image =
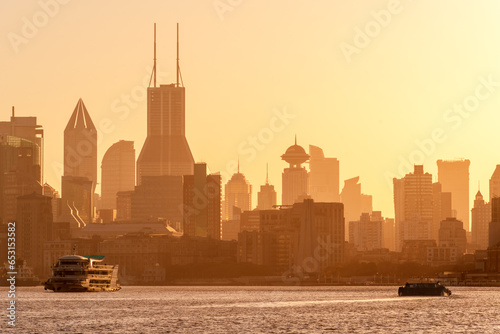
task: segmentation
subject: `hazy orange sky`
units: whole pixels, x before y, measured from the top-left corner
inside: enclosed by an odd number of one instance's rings
[[[485,197],[488,193],[488,180],[500,159],[495,143],[500,142],[499,120],[500,72],[500,3],[492,1],[312,1],[256,0],[152,1],[41,0],[39,1],[0,1],[1,40],[0,51],[0,120],[8,120],[14,104],[17,116],[36,116],[45,129],[45,181],[59,189],[63,154],[63,130],[80,96],[101,133],[98,148],[99,162],[109,146],[121,139],[134,140],[137,158],[146,136],[146,106],[144,85],[149,79],[153,55],[153,22],[157,23],[158,82],[167,84],[175,81],[175,23],[180,22],[182,75],[186,91],[186,135],[196,161],[206,161],[211,171],[232,172],[230,167],[240,154],[241,170],[254,186],[254,206],[259,185],[265,181],[265,165],[269,162],[270,178],[281,199],[281,172],[286,165],[280,158],[297,133],[299,144],[308,149],[309,143],[322,147],[326,156],[340,159],[340,185],[347,178],[359,176],[364,193],[373,195],[373,208],[393,217],[392,185],[387,182],[393,176],[401,177],[411,162],[420,163],[437,178],[436,159],[467,158],[471,160],[471,200],[479,180]],[[280,123],[274,118],[285,111],[293,116]],[[402,160],[409,162],[406,168],[399,168]],[[258,138],[254,148],[251,137]]]

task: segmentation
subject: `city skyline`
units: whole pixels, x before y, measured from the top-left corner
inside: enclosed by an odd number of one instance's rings
[[[494,332],[500,273],[500,159],[493,144],[500,141],[500,19],[500,2],[386,0],[318,1],[255,0],[161,1],[34,0],[0,2],[0,92],[0,286],[6,300],[3,326],[22,332],[185,332],[189,333],[276,332]],[[65,293],[78,292],[75,299]]]
[[[498,161],[494,155],[481,154],[478,146],[497,139],[493,126],[498,103],[497,82],[500,78],[498,62],[500,51],[490,47],[496,39],[494,14],[500,11],[498,4],[453,6],[450,2],[437,4],[401,2],[386,25],[364,47],[356,46],[356,32],[376,21],[374,13],[388,10],[389,1],[378,1],[371,4],[321,4],[296,6],[283,13],[279,11],[285,3],[241,5],[221,14],[211,5],[189,11],[187,4],[174,7],[163,4],[169,15],[156,10],[158,3],[139,7],[145,14],[132,24],[122,24],[133,16],[139,5],[121,4],[122,13],[111,27],[104,18],[112,9],[110,4],[99,4],[102,14],[93,20],[95,28],[84,32],[79,28],[82,18],[96,7],[96,1],[85,8],[72,2],[60,5],[56,14],[30,38],[15,47],[11,36],[22,36],[24,22],[43,10],[39,5],[3,4],[13,15],[1,14],[4,20],[2,54],[5,60],[1,66],[6,78],[1,87],[8,99],[1,99],[2,120],[8,118],[12,104],[19,116],[37,116],[45,131],[45,180],[59,191],[63,160],[60,136],[75,102],[81,97],[90,111],[99,132],[98,161],[112,144],[120,140],[132,140],[139,149],[146,137],[146,102],[145,91],[152,69],[152,23],[158,22],[158,83],[175,82],[175,23],[180,22],[182,75],[186,88],[186,134],[196,162],[205,161],[212,172],[220,170],[226,183],[238,154],[247,178],[255,188],[265,179],[264,165],[269,162],[269,179],[281,195],[280,173],[286,165],[278,159],[296,134],[301,145],[319,145],[327,155],[340,161],[340,182],[357,176],[361,177],[364,192],[373,195],[373,207],[387,217],[393,216],[391,179],[412,170],[412,158],[424,157],[425,169],[437,180],[436,160],[471,159],[469,204],[471,208],[477,183],[481,181],[484,197],[489,198],[486,185]],[[465,110],[454,112],[454,105],[469,103],[480,92],[480,104],[472,114]],[[417,31],[417,38],[405,38],[424,13],[431,13],[428,24]],[[265,8],[265,13],[256,29],[245,29]],[[208,125],[211,141],[200,140],[196,135]],[[346,57],[346,45],[355,46],[359,52]],[[445,9],[453,15],[443,20],[438,14]],[[467,24],[471,12],[482,18]],[[438,49],[438,41],[445,38],[447,43]],[[258,138],[254,148],[249,137]],[[31,73],[29,81],[23,80],[25,73]],[[208,144],[215,144],[219,149],[211,150]],[[251,202],[258,203],[255,191]],[[444,23],[450,30],[439,30]],[[242,122],[242,115],[253,115]],[[65,42],[79,47],[67,48]],[[273,124],[278,131],[269,132]],[[259,133],[267,142],[259,141]],[[464,50],[461,45],[474,46]],[[30,93],[29,101],[22,97]]]

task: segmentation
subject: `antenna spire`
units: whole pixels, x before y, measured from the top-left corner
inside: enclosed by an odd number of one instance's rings
[[[237,172],[239,175],[240,171],[239,160],[239,156],[238,154],[238,159]]]
[[[295,133],[295,145],[297,145],[297,136]]]
[[[154,61],[153,70],[154,84],[155,89],[156,87],[156,23],[154,23]]]
[[[266,165],[266,185],[270,184],[269,183],[268,170],[268,162]]]
[[[176,87],[179,87],[179,76],[180,72],[179,57],[179,23],[177,23],[177,60],[176,58],[177,62],[176,75],[177,80]]]

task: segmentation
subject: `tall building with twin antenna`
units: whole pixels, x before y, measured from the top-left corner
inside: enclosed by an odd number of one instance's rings
[[[177,23],[177,54],[176,83],[156,86],[156,25],[155,23],[154,42],[154,62],[152,78],[154,87],[148,87],[147,92],[147,136],[137,161],[137,184],[141,185],[143,176],[160,176],[165,175],[174,176],[193,175],[194,160],[185,135],[185,88],[182,83],[179,62],[179,27]]]

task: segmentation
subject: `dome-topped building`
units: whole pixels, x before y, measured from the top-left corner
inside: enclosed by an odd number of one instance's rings
[[[300,167],[301,164],[307,161],[310,157],[306,152],[304,148],[298,145],[297,144],[297,140],[295,136],[295,144],[289,147],[286,151],[281,157],[285,161],[290,164],[290,168],[295,167]]]
[[[293,205],[293,203],[300,201],[304,198],[308,198],[308,171],[301,165],[309,160],[310,156],[306,152],[303,147],[297,145],[297,140],[295,136],[295,144],[289,147],[281,157],[285,161],[289,163],[289,167],[284,169],[282,176],[282,205]]]

